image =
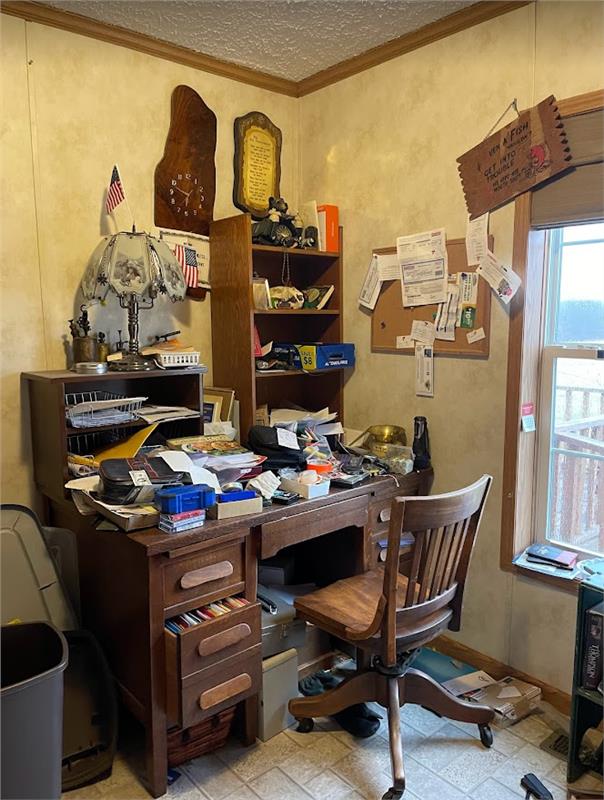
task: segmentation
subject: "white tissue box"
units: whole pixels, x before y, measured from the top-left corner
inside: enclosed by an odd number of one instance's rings
[[[297,493],[306,499],[312,499],[328,495],[330,488],[330,479],[324,479],[317,483],[309,485],[301,483],[295,480],[282,478],[280,488],[285,491]]]

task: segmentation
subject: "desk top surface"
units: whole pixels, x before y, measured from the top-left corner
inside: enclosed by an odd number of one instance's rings
[[[301,500],[288,506],[271,506],[261,512],[224,520],[208,520],[202,527],[177,534],[167,534],[155,527],[128,533],[129,538],[146,549],[149,556],[155,555],[242,531],[247,528],[247,532],[261,525],[282,520],[305,512],[316,511],[342,501],[365,495],[371,495],[399,487],[401,496],[417,493],[420,480],[432,476],[433,472],[430,470],[416,471],[404,476],[387,475],[370,479],[353,488],[333,488],[327,496],[308,500]]]

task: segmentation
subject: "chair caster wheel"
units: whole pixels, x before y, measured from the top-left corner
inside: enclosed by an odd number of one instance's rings
[[[298,726],[296,730],[301,733],[309,733],[313,730],[314,726],[314,720],[311,718],[303,718],[298,720]]]
[[[403,794],[403,790],[399,790],[393,787],[392,787],[383,795],[382,800],[400,800]]]
[[[481,743],[487,748],[491,747],[493,743],[493,734],[491,729],[488,724],[480,724],[478,725]]]

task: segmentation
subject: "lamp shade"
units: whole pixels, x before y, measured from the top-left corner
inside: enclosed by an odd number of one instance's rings
[[[144,232],[122,232],[103,238],[92,254],[81,283],[81,289],[85,299],[89,300],[106,294],[106,290],[110,289],[121,298],[131,296],[155,298],[159,295],[166,295],[173,301],[183,300],[186,293],[186,285],[181,267],[169,248],[164,242]]]

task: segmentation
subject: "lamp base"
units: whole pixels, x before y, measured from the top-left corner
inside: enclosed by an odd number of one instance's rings
[[[148,371],[156,369],[154,361],[142,357],[138,354],[128,354],[118,361],[110,362],[109,368],[113,371]]]

